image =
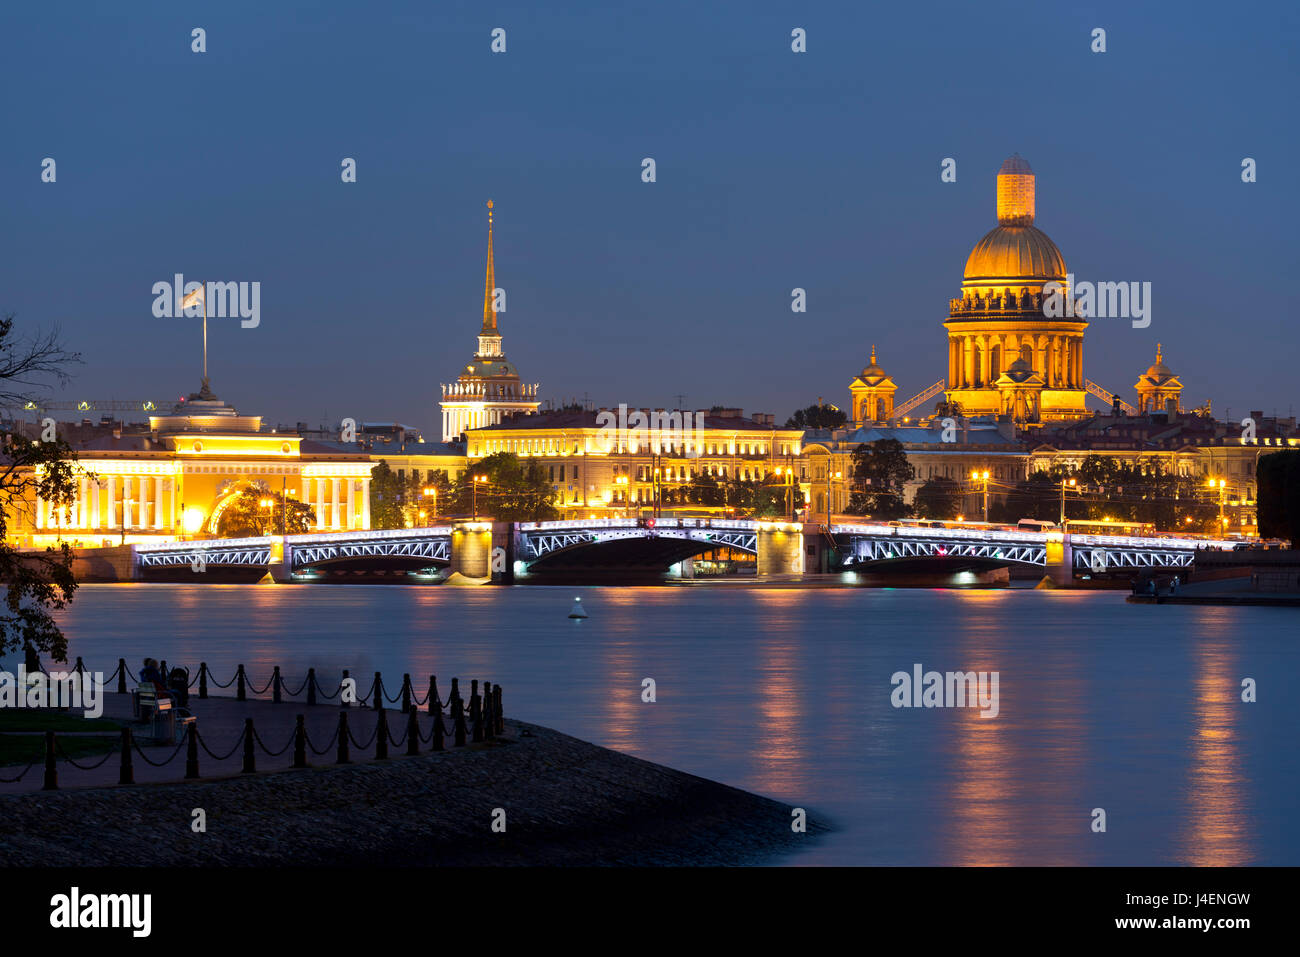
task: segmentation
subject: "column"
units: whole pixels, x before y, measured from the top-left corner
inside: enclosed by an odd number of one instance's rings
[[[89,479],[87,475],[82,475],[79,482],[79,493],[77,503],[77,526],[86,528],[90,527],[89,512]]]
[[[96,478],[90,487],[91,499],[91,510],[89,527],[93,529],[99,529],[101,516],[100,505],[100,497],[101,479]]]
[[[177,528],[183,532],[183,516],[179,516],[177,512],[178,482],[178,478],[174,476],[169,480],[170,488],[170,527]]]
[[[964,376],[966,385],[969,387],[974,385],[974,377],[975,373],[974,364],[973,337],[968,336],[963,338],[964,362]]]
[[[340,481],[337,477],[330,480],[332,485],[331,510],[331,528],[338,528],[340,522],[339,503]]]
[[[163,479],[160,475],[154,477],[154,496],[155,500],[154,511],[154,523],[153,528],[161,530],[164,526],[163,521],[164,517],[163,494]]]
[[[981,381],[986,388],[991,385],[991,374],[990,349],[989,345],[990,341],[990,336],[980,336],[981,358]]]
[[[349,478],[344,480],[345,500],[345,528],[350,531],[354,529],[354,514],[355,494],[353,479]]]
[[[364,529],[369,530],[371,526],[370,501],[370,478],[361,479],[362,509],[362,524]]]
[[[316,498],[316,531],[324,527],[325,521],[324,486],[324,480],[318,477],[312,480],[315,484]]]
[[[116,476],[110,475],[107,479],[107,509],[104,526],[107,529],[111,529],[115,526],[116,506],[116,486],[117,480]]]
[[[133,517],[131,514],[131,502],[133,487],[133,480],[131,476],[122,476],[122,514],[121,527],[128,528],[133,527]]]

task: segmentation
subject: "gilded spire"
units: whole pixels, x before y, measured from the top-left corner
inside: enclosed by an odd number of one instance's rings
[[[874,343],[871,348],[871,357],[870,361],[873,366],[876,361],[876,348]]]
[[[1162,360],[1162,348],[1160,343],[1158,341],[1157,346],[1157,350],[1156,361],[1158,365]]]
[[[482,335],[498,335],[496,314],[493,308],[493,299],[495,287],[493,247],[493,202],[489,199],[487,203],[489,218],[488,246],[484,298]]]

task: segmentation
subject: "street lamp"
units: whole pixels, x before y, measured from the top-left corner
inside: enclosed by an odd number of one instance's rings
[[[1219,492],[1219,518],[1218,527],[1220,539],[1225,536],[1226,520],[1224,513],[1226,489],[1226,482],[1223,478],[1218,479],[1210,478],[1208,482],[1208,487],[1212,490],[1217,488]]]
[[[437,488],[432,486],[422,488],[422,496],[426,498],[432,498],[432,504],[431,513],[436,519],[437,511]],[[420,515],[422,519],[426,515],[425,511],[421,510]]]
[[[477,490],[480,484],[486,484],[489,477],[482,475],[474,475],[472,485],[472,497],[473,519],[477,521]]]
[[[826,474],[827,486],[827,499],[826,503],[827,507],[827,529],[829,530],[831,523],[832,506],[831,503],[831,481],[833,477],[838,482],[843,476],[842,471],[831,472],[829,465],[830,460],[828,458],[827,476]]]
[[[971,476],[973,482],[983,481],[983,522],[988,523],[988,484],[991,473],[987,470],[981,471],[972,471]]]
[[[1061,483],[1060,518],[1059,523],[1063,529],[1066,523],[1065,500],[1066,486],[1073,488],[1077,487],[1077,480],[1073,478],[1067,479],[1063,477]]]

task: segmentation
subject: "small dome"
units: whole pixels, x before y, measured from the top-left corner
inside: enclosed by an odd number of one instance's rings
[[[999,175],[1006,174],[1027,174],[1032,175],[1032,170],[1028,162],[1016,153],[1004,161],[999,170]]]
[[[970,285],[1009,285],[1015,292],[1025,279],[1038,284],[1051,280],[1066,281],[1066,267],[1060,251],[1045,233],[1033,226],[1000,226],[989,232],[977,243],[968,258],[963,278]]]

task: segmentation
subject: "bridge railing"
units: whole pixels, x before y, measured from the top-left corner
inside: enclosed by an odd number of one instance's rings
[[[430,526],[424,527],[382,530],[371,530],[361,531],[339,530],[331,532],[321,532],[305,533],[286,536],[289,544],[310,544],[343,540],[354,542],[377,540],[414,539],[430,537],[451,536],[452,526]]]
[[[197,539],[159,543],[141,543],[133,546],[137,552],[190,552],[207,548],[235,549],[268,548],[274,539],[270,536],[230,539]]]

